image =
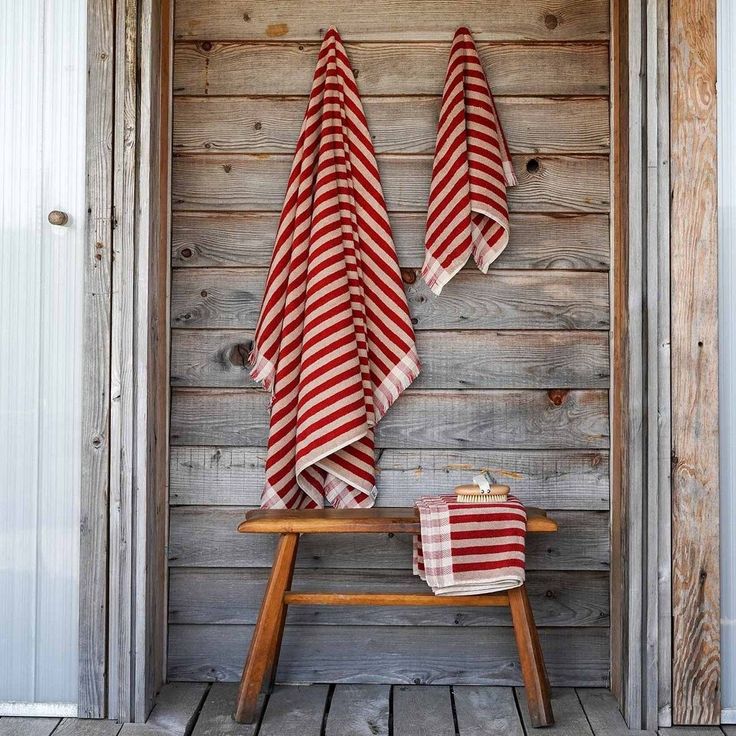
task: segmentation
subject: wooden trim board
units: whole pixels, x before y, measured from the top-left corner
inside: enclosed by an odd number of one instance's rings
[[[114,50],[114,0],[103,0],[88,5],[87,32],[87,62],[88,72],[86,121],[87,233],[85,254],[83,340],[85,360],[83,383],[80,533],[79,648],[79,717],[98,718],[106,716],[106,674],[108,515],[110,437],[110,362],[112,266],[113,94]]]
[[[672,377],[672,486],[673,722],[677,724],[717,724],[720,718],[719,479],[718,391],[718,295],[716,47],[716,0],[672,0],[670,6],[671,204]]]

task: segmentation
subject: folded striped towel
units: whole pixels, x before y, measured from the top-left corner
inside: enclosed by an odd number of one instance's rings
[[[522,503],[512,495],[504,503],[459,503],[452,494],[436,497],[423,497],[415,502],[419,510],[421,531],[414,539],[413,569],[415,574],[425,580],[437,595],[467,595],[491,593],[521,586],[525,580],[525,556],[526,512]]]

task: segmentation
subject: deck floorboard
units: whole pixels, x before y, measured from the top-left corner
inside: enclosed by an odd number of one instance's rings
[[[474,686],[392,685],[387,684],[287,685],[276,686],[270,696],[264,697],[261,717],[253,724],[238,724],[232,718],[237,686],[233,683],[172,683],[163,688],[147,723],[121,725],[111,721],[46,718],[0,717],[0,736],[535,736],[715,736],[736,736],[736,726],[685,727],[662,728],[656,732],[628,730],[610,691],[599,688],[556,688],[551,692],[556,725],[543,729],[531,729],[523,688]]]

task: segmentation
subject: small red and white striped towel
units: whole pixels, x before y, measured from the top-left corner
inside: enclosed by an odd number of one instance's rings
[[[424,497],[416,501],[420,516],[421,533],[414,538],[413,570],[415,574],[425,580],[437,595],[470,595],[496,592],[520,586],[525,582],[525,558],[526,512],[524,506],[517,498],[510,495],[505,503],[459,503],[454,495],[444,495],[437,497]]]
[[[335,507],[371,507],[375,501],[374,426],[419,372],[420,366],[372,144],[353,73],[337,30],[329,29],[321,47],[308,106],[297,144],[251,355],[252,377],[273,392],[265,483],[261,499],[263,508],[321,508],[326,500]]]
[[[472,253],[479,269],[484,273],[505,248],[509,238],[509,224],[506,188],[517,183],[508,148],[488,83],[470,32],[466,27],[456,31],[450,54],[439,121],[428,207],[425,241],[426,256],[421,275],[435,294],[439,294],[444,286],[464,265]]]

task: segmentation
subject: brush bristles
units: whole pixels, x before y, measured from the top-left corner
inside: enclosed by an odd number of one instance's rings
[[[457,495],[456,498],[457,502],[464,503],[502,503],[508,501],[508,495],[506,494],[501,495],[487,494],[475,494],[473,495]]]

